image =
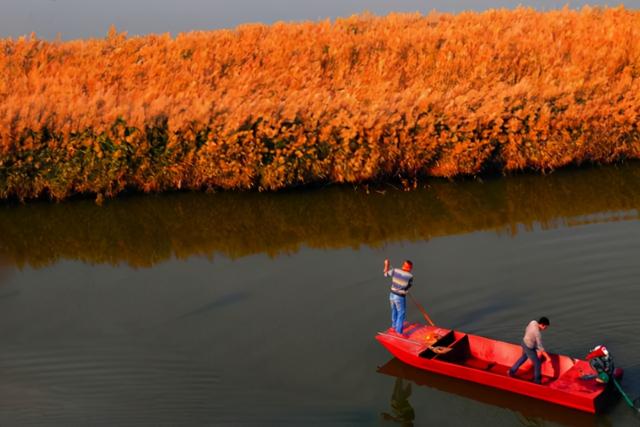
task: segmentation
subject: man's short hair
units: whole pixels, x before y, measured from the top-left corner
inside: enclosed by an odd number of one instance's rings
[[[542,325],[549,326],[550,324],[549,320],[548,318],[543,316],[538,321],[539,324]]]
[[[413,267],[413,265],[412,261],[408,260],[406,260],[403,262],[407,264],[411,267]]]

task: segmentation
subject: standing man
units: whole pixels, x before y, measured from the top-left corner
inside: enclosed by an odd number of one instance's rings
[[[508,376],[514,376],[517,371],[524,362],[528,359],[530,359],[534,365],[534,383],[539,384],[541,383],[541,360],[536,351],[540,351],[542,356],[549,360],[549,356],[545,350],[542,343],[541,331],[546,330],[550,324],[548,317],[541,317],[538,321],[532,320],[526,328],[522,343],[521,344],[523,352],[521,356],[511,368],[508,372]]]
[[[413,282],[413,276],[411,272],[413,264],[410,260],[405,260],[401,269],[391,268],[388,258],[384,260],[384,275],[391,278],[391,291],[390,295],[391,317],[391,328],[398,334],[402,334],[406,311],[406,295]]]

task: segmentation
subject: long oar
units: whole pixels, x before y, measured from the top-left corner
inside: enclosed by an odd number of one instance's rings
[[[410,296],[413,303],[414,303],[425,319],[431,326],[435,326],[435,324],[431,319],[424,309],[417,301],[412,295],[410,292],[409,295]]]
[[[627,404],[636,411],[640,413],[640,408],[635,404],[623,390],[616,379],[612,377],[614,384],[623,397]]]

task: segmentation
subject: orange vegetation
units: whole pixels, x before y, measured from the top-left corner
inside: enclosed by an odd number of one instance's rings
[[[0,197],[32,198],[45,195],[58,199],[77,193],[114,195],[127,187],[148,192],[179,188],[268,189],[323,182],[357,182],[396,179],[409,183],[419,176],[453,176],[488,171],[547,170],[583,162],[607,162],[640,157],[640,12],[624,9],[588,9],[544,12],[524,9],[457,14],[358,16],[331,22],[242,26],[232,31],[192,32],[176,36],[157,35],[129,38],[112,30],[106,39],[48,43],[32,37],[0,40]]]

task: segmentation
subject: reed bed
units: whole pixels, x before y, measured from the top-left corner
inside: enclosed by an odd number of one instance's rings
[[[621,8],[589,8],[543,12],[523,8],[459,14],[394,14],[384,17],[363,15],[332,21],[243,26],[230,30],[130,37],[113,29],[106,38],[65,42],[39,40],[34,36],[0,41],[0,198],[65,198],[79,193],[111,197],[126,189],[148,192],[181,189],[275,190],[302,185],[396,181],[409,188],[421,177],[447,177],[527,170],[546,172],[568,165],[611,162],[640,158],[640,12]]]

